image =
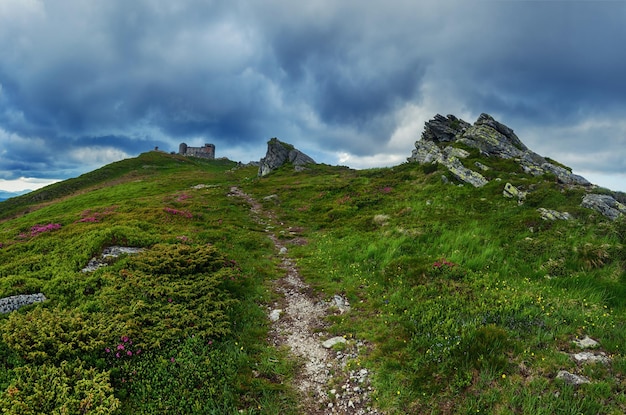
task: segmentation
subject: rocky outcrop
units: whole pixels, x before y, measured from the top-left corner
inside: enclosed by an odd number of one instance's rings
[[[492,116],[483,113],[472,126],[466,122],[452,115],[445,117],[439,114],[426,123],[421,139],[415,143],[415,149],[407,161],[422,163],[438,163],[442,164],[452,171],[451,166],[458,172],[460,163],[459,157],[451,155],[444,159],[442,155],[454,144],[458,143],[479,150],[481,154],[487,157],[494,157],[516,160],[523,171],[533,175],[553,174],[561,184],[590,186],[589,182],[581,176],[573,174],[567,169],[553,163],[527,148],[517,136],[512,129],[497,121]],[[462,170],[462,174],[453,173],[459,180],[468,182],[476,186],[481,186],[488,182],[484,178],[476,180],[478,173],[464,167],[468,171]],[[479,169],[484,170],[487,166],[480,164]]]
[[[292,163],[296,171],[300,171],[308,164],[315,164],[315,161],[307,155],[296,149],[291,145],[280,141],[276,138],[272,138],[268,143],[268,149],[265,157],[260,160],[258,176],[262,177],[267,175],[276,169],[287,163]]]
[[[24,306],[39,302],[42,302],[46,300],[46,297],[41,292],[36,294],[30,294],[18,295],[2,298],[0,300],[0,313],[8,313],[16,310]]]
[[[613,196],[604,194],[588,194],[583,197],[581,205],[583,207],[595,210],[611,220],[615,220],[622,215],[626,213],[626,205],[623,204],[617,201]]]

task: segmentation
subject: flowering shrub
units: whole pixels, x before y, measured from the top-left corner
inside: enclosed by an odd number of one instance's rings
[[[187,218],[191,218],[193,217],[192,213],[191,213],[187,211],[175,209],[173,208],[165,207],[164,210],[167,213],[173,215],[177,215],[182,216]]]
[[[118,206],[109,206],[104,211],[100,212],[93,211],[90,209],[84,210],[86,211],[81,212],[81,218],[76,222],[89,223],[95,223],[100,222],[101,217],[111,214]]]
[[[47,232],[54,230],[60,229],[61,225],[57,223],[51,223],[44,225],[40,225],[38,224],[31,227],[31,231],[30,236],[35,236],[42,233]]]
[[[95,223],[99,222],[99,219],[95,216],[91,216],[87,217],[84,217],[77,221],[79,222],[83,222],[83,223],[87,222],[91,223]]]
[[[440,269],[449,269],[454,267],[458,265],[454,263],[445,259],[446,258],[443,258],[439,261],[435,261],[433,264],[433,269],[439,270]]]
[[[461,279],[465,276],[465,272],[461,268],[459,265],[444,258],[440,259],[441,260],[433,262],[432,268],[434,276],[443,276],[443,277],[456,280]]]
[[[133,342],[128,336],[122,335],[117,345],[111,348],[107,346],[104,350],[108,358],[113,358],[118,359],[126,357],[131,357],[134,355],[141,355],[142,349],[137,347],[133,348]]]

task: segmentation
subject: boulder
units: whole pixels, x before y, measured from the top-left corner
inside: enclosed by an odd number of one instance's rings
[[[296,149],[292,145],[280,141],[276,138],[272,138],[268,143],[268,149],[265,157],[260,160],[258,176],[261,177],[270,174],[271,172],[287,163],[291,163],[296,171],[301,171],[307,164],[315,164],[315,161],[307,155]]]
[[[611,220],[615,220],[622,215],[626,213],[626,205],[619,202],[611,195],[597,194],[586,194],[583,198],[581,205],[583,207],[595,210]]]

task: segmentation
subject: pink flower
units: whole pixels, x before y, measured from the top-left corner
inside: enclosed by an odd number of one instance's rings
[[[175,362],[175,358],[173,357],[169,360],[173,363]]]
[[[123,344],[118,344],[117,349],[118,350],[124,350],[125,348]]]
[[[108,348],[105,348],[105,352],[108,353],[110,353],[111,349],[110,351],[110,348],[106,347]]]
[[[128,350],[127,353],[128,356],[132,356],[133,355],[132,351]]]
[[[126,336],[121,336],[121,341],[125,343],[129,341],[129,338]]]
[[[119,358],[120,358],[120,356],[119,351],[117,354],[116,352],[116,357]]]

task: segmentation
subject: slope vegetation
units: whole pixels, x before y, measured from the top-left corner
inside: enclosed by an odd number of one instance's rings
[[[462,185],[441,165],[408,163],[392,168],[359,171],[317,164],[297,173],[288,165],[258,179],[257,169],[222,160],[206,161],[151,152],[41,191],[46,197],[30,195],[0,203],[0,298],[42,292],[48,300],[0,316],[0,408],[7,413],[54,413],[251,413],[302,413],[300,390],[294,386],[304,362],[267,341],[270,329],[268,307],[280,299],[271,284],[285,273],[266,228],[255,219],[246,200],[228,195],[234,185],[263,205],[273,218],[271,231],[281,242],[318,299],[345,298],[352,307],[328,315],[324,332],[347,339],[332,350],[347,355],[346,370],[369,372],[371,405],[385,413],[492,413],[497,414],[626,413],[626,329],[626,221],[611,221],[580,205],[585,189],[560,183],[553,176],[528,174],[514,161],[486,158],[473,151],[465,163],[479,162],[490,167],[488,183],[480,187]],[[81,271],[91,259],[113,245],[144,248],[143,252],[125,255],[94,271]],[[340,385],[329,383],[324,407],[306,409],[310,413],[331,413],[334,396],[344,393]],[[528,192],[524,202],[502,196],[505,182]],[[570,220],[544,220],[538,208],[570,213]],[[594,349],[582,349],[576,341],[588,337],[598,342]],[[358,355],[344,353],[358,343]]]

